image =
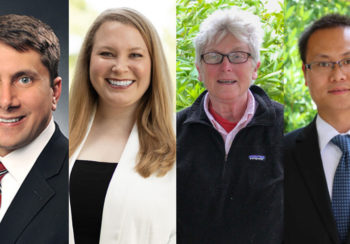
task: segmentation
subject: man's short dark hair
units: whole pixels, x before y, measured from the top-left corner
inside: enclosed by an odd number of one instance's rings
[[[306,63],[306,57],[307,47],[308,41],[311,35],[316,31],[322,29],[340,27],[350,27],[350,18],[347,16],[336,14],[331,14],[323,17],[316,21],[303,32],[299,40],[299,51],[301,59],[303,63]]]
[[[50,75],[51,85],[53,85],[53,81],[58,75],[58,66],[60,55],[60,48],[58,39],[51,28],[46,24],[36,18],[29,16],[11,14],[0,16],[0,41],[12,47],[21,53],[32,49],[38,52],[41,56],[41,61],[48,70]]]

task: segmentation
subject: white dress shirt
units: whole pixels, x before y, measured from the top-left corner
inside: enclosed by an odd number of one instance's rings
[[[47,127],[42,131],[40,135],[29,144],[8,154],[4,157],[0,157],[0,160],[8,171],[8,172],[3,178],[1,182],[2,188],[2,195],[0,213],[0,221],[2,220],[7,210],[19,189],[42,151],[52,136],[55,130],[55,125],[52,118]]]
[[[332,193],[333,181],[336,170],[339,162],[342,155],[342,152],[339,147],[332,143],[331,140],[333,137],[339,134],[346,134],[350,135],[350,131],[343,133],[339,133],[338,131],[325,121],[317,114],[316,122],[316,126],[318,135],[319,146],[324,170],[328,188],[329,194],[332,199]]]
[[[238,133],[241,130],[246,127],[253,117],[255,113],[257,107],[256,105],[256,101],[253,95],[249,89],[248,91],[248,100],[246,109],[242,117],[234,128],[229,132],[226,131],[215,119],[211,114],[209,111],[209,98],[208,93],[205,95],[204,106],[205,113],[215,129],[220,133],[224,141],[225,145],[225,151],[227,156],[233,141],[235,137]]]

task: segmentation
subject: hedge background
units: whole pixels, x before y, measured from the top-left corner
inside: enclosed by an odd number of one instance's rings
[[[290,131],[306,125],[312,120],[316,113],[316,106],[312,101],[307,88],[305,85],[302,69],[301,70],[302,64],[300,60],[298,49],[298,39],[303,31],[308,26],[314,21],[327,14],[333,13],[346,14],[350,14],[350,1],[344,0],[286,0],[284,12],[285,17],[284,62],[284,67],[285,113],[285,131]]]
[[[176,110],[178,111],[192,104],[193,102],[204,89],[203,84],[197,80],[198,74],[194,64],[195,53],[193,44],[193,40],[199,30],[200,23],[209,15],[216,10],[236,6],[249,11],[260,17],[265,33],[264,40],[261,51],[261,64],[255,84],[261,86],[269,95],[273,99],[285,105],[285,133],[306,125],[312,120],[316,113],[316,108],[309,95],[308,89],[304,84],[297,44],[299,36],[306,27],[313,21],[328,13],[339,13],[343,14],[350,13],[350,1],[344,0],[287,0],[283,1],[275,0],[280,8],[270,8],[271,1],[253,0],[222,0],[210,1],[200,0],[196,1],[186,0],[176,0],[176,7],[176,42],[177,46],[176,53],[176,84],[177,88],[176,101]]]

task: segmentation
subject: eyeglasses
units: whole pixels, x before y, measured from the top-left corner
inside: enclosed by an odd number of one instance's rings
[[[227,57],[230,63],[237,64],[245,63],[251,55],[251,54],[246,52],[240,51],[237,51],[226,54],[224,54],[216,52],[209,52],[201,55],[201,59],[207,64],[221,64],[223,61],[224,57]]]
[[[344,58],[344,59],[334,62],[328,61],[318,62],[314,62],[307,64],[305,64],[305,68],[308,69],[313,72],[322,73],[330,73],[334,68],[337,63],[339,67],[340,68],[345,72],[350,72],[350,58]]]

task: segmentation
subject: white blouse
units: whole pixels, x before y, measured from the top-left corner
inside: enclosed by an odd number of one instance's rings
[[[164,177],[157,177],[153,175],[147,178],[144,178],[138,174],[134,168],[136,163],[136,158],[139,148],[138,131],[135,123],[130,135],[117,167],[113,175],[107,191],[103,210],[100,239],[100,244],[176,244],[176,169],[175,165]],[[88,125],[86,134],[82,142],[70,159],[70,173],[87,138],[91,128],[94,117],[94,113]],[[70,212],[69,229],[69,243],[74,244],[74,237]]]

